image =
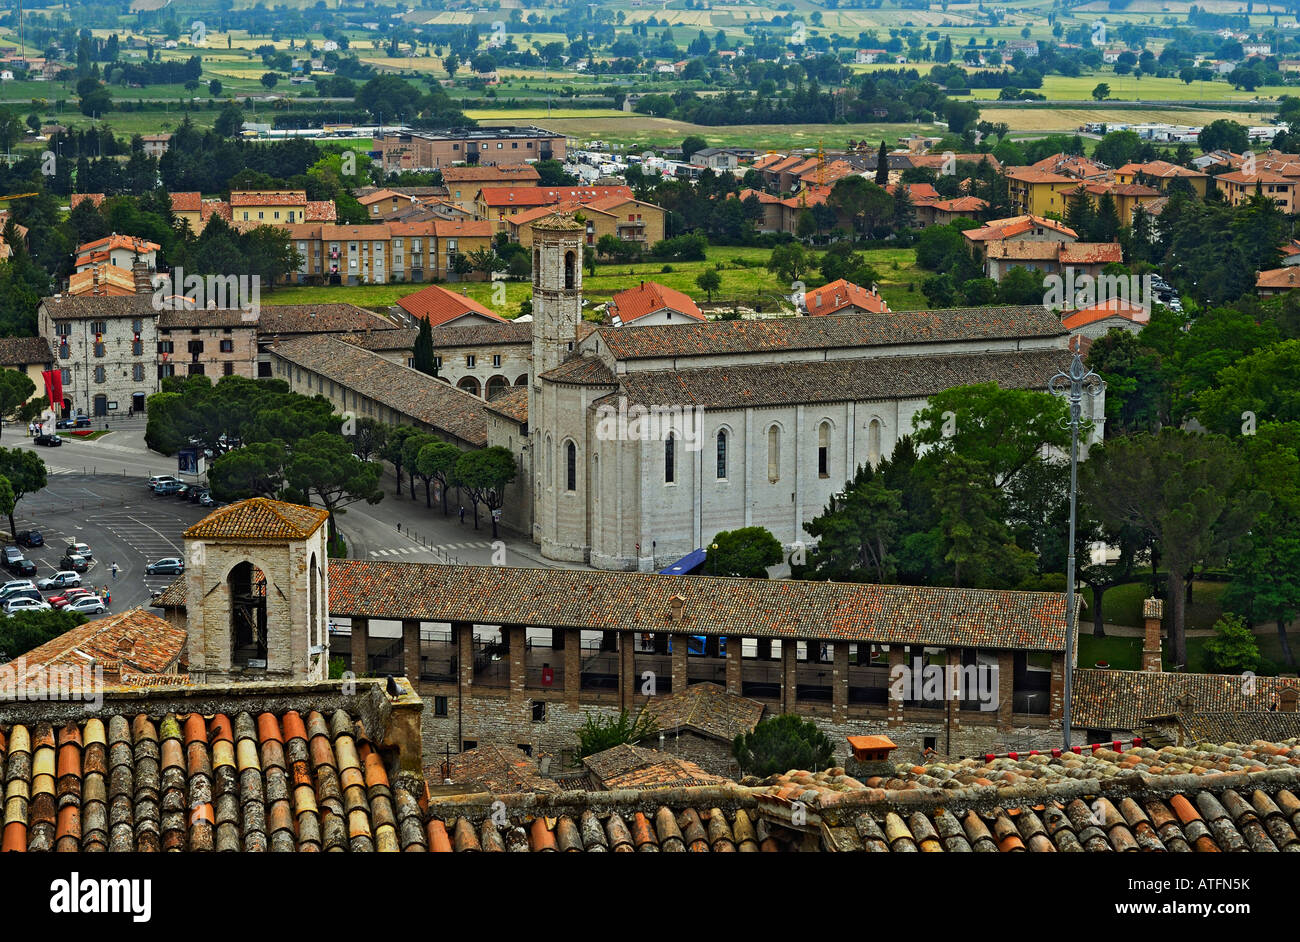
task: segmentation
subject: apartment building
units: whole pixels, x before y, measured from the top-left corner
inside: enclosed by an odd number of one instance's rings
[[[492,239],[489,223],[472,221],[464,222],[436,219],[413,223],[389,222],[360,225],[297,225],[289,227],[290,235],[302,260],[299,269],[289,280],[296,283],[378,284],[396,282],[426,282],[434,279],[451,280],[487,277],[482,273],[461,273],[457,271],[456,258],[490,246]]]
[[[385,171],[440,169],[458,164],[485,165],[530,163],[540,160],[564,160],[566,152],[566,139],[563,135],[530,126],[509,127],[460,128],[420,131],[407,129],[375,135],[373,144],[380,155],[380,163]]]

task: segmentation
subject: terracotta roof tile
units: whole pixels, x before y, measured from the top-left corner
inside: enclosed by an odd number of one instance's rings
[[[438,327],[472,314],[492,321],[503,322],[504,318],[470,298],[451,291],[439,285],[431,285],[399,299],[396,304],[410,315],[429,322],[432,327]]]
[[[186,530],[184,536],[188,539],[232,539],[251,540],[306,539],[328,519],[328,512],[321,509],[259,497],[240,501],[218,509]]]
[[[612,319],[615,326],[626,325],[655,312],[669,310],[695,320],[704,320],[704,316],[694,301],[684,293],[651,281],[641,283],[638,287],[630,288],[615,294],[608,303],[607,313]]]

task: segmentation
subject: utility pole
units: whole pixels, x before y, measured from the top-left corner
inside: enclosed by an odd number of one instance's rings
[[[1065,605],[1066,629],[1062,725],[1064,749],[1069,752],[1071,746],[1071,721],[1072,687],[1075,653],[1075,630],[1077,602],[1075,588],[1075,548],[1077,497],[1078,441],[1081,422],[1082,400],[1085,393],[1095,398],[1105,387],[1100,378],[1085,366],[1081,354],[1075,351],[1068,372],[1058,372],[1048,380],[1048,390],[1051,394],[1066,397],[1070,414],[1062,423],[1071,433],[1070,466],[1069,514]]]

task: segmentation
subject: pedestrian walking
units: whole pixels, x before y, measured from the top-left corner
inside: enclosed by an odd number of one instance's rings
[[[460,524],[463,525],[465,518],[465,510],[462,504],[459,509],[459,514]]]
[[[111,573],[114,580],[117,578],[118,570],[119,569],[118,564],[114,561],[110,568]]]
[[[400,521],[396,523],[397,530],[400,534],[401,531],[401,523]]]

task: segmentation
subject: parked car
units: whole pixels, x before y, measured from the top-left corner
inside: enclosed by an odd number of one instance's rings
[[[146,575],[155,575],[166,574],[177,575],[184,572],[184,562],[179,558],[171,557],[173,558],[164,558],[146,565],[145,569]]]
[[[5,601],[15,593],[21,591],[30,590],[35,591],[35,584],[29,579],[20,579],[6,582],[0,586],[0,602]]]
[[[22,550],[16,546],[6,546],[3,550],[3,557],[2,561],[4,568],[12,570],[13,565],[19,560],[23,558]]]
[[[187,495],[188,500],[193,503],[200,503],[203,495],[209,492],[206,487],[196,486],[189,491]]]
[[[178,481],[178,479],[170,475],[157,475],[149,477],[148,481],[148,486],[151,490],[155,489],[158,484],[167,481]]]
[[[78,555],[88,560],[90,560],[94,558],[89,544],[82,542],[69,542],[65,553]]]
[[[37,588],[43,591],[47,591],[81,585],[81,577],[77,572],[69,570],[57,571],[53,576],[37,581]]]
[[[15,574],[23,576],[33,576],[37,574],[38,568],[35,563],[24,557],[15,562],[12,570]]]
[[[24,530],[16,532],[15,541],[18,545],[26,547],[39,547],[44,545],[44,541],[43,536],[39,530]]]
[[[7,615],[11,615],[17,612],[22,611],[49,610],[51,607],[47,601],[21,597],[9,599],[5,604],[4,610]]]
[[[217,501],[212,497],[210,491],[204,490],[200,495],[198,499],[199,504],[204,507],[213,507],[217,505]]]
[[[186,483],[182,483],[176,490],[175,495],[183,501],[187,499],[189,493],[195,489],[195,485]]]
[[[69,589],[58,595],[52,596],[47,599],[55,608],[61,608],[78,599],[85,596],[93,596],[96,594],[87,588],[74,587]]]
[[[73,427],[78,429],[83,428],[89,428],[93,425],[90,416],[80,415],[75,420]]]
[[[91,594],[77,598],[66,605],[64,610],[85,614],[103,614],[107,609],[104,601],[95,595]]]
[[[174,496],[182,486],[181,482],[174,480],[168,480],[160,481],[153,489],[155,496]]]
[[[0,605],[3,605],[17,598],[25,598],[37,601],[42,601],[42,596],[39,590],[33,587],[17,590],[12,592],[0,599]]]
[[[39,446],[56,447],[60,446],[64,443],[62,439],[57,433],[43,433],[34,437],[34,443]]]
[[[79,573],[85,573],[89,567],[88,561],[83,557],[77,554],[67,553],[59,560],[59,566],[65,570],[70,570]]]

